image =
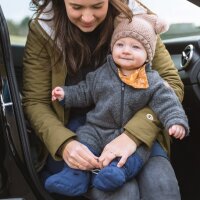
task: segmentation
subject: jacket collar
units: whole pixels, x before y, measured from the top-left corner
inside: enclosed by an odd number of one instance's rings
[[[54,26],[54,24],[52,19],[54,15],[54,12],[52,8],[52,2],[50,2],[43,11],[38,17],[38,22],[43,29],[51,39],[54,39],[55,35],[55,32],[53,28]]]
[[[107,63],[109,63],[109,65],[116,75],[118,76],[118,70],[116,64],[115,64],[111,54],[110,53],[107,57]]]

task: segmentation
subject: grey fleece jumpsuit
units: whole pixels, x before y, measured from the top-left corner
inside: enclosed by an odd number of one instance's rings
[[[118,74],[117,68],[113,60],[111,55],[108,55],[106,63],[95,71],[88,73],[85,81],[82,81],[78,84],[73,86],[63,87],[65,94],[65,98],[64,100],[66,108],[73,107],[84,107],[95,103],[95,108],[87,113],[86,124],[78,129],[76,133],[79,141],[92,147],[96,152],[100,153],[107,144],[123,132],[123,127],[132,116],[143,107],[148,106],[155,112],[165,128],[168,130],[171,125],[180,124],[184,126],[186,130],[186,135],[189,132],[188,121],[182,106],[173,90],[165,84],[163,80],[156,71],[150,69],[146,69],[149,84],[149,88],[145,89],[136,89],[123,83],[119,77]]]

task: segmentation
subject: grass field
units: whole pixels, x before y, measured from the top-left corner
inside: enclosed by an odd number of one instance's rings
[[[18,45],[25,45],[26,39],[26,37],[18,36],[11,35],[10,38],[11,44]]]

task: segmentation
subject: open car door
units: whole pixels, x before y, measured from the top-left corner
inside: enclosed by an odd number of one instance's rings
[[[50,195],[48,195],[41,184],[36,171],[33,164],[29,140],[29,136],[27,130],[25,120],[22,109],[21,102],[20,94],[17,83],[16,79],[11,50],[8,28],[1,7],[0,8],[0,133],[1,147],[5,152],[1,159],[2,159],[2,170],[5,168],[9,168],[9,174],[5,177],[9,177],[9,181],[7,181],[7,188],[8,192],[7,195],[12,196],[20,196],[19,191],[26,189],[26,193],[24,198],[29,199],[41,199],[50,200],[52,199]],[[14,191],[18,191],[14,194],[10,194]],[[10,177],[13,173],[14,177]]]

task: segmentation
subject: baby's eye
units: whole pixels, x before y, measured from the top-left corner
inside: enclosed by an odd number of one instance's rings
[[[140,47],[136,45],[132,45],[132,48],[135,49],[140,49]]]
[[[116,43],[116,46],[121,47],[125,46],[122,44],[124,43]]]

